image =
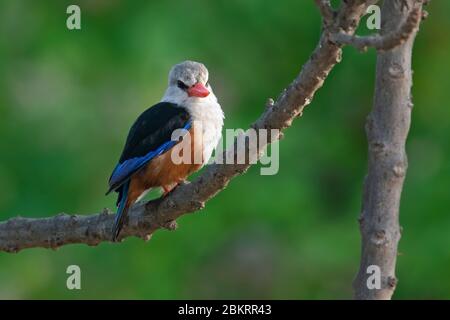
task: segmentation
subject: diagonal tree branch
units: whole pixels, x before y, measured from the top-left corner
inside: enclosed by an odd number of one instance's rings
[[[331,34],[331,41],[343,45],[350,45],[355,47],[361,51],[366,51],[369,46],[380,51],[387,51],[401,45],[407,41],[413,33],[417,32],[422,16],[422,0],[419,0],[413,4],[413,8],[409,13],[406,19],[393,31],[387,33],[382,35],[378,34],[367,36],[362,36],[347,34],[342,32]]]
[[[332,24],[322,34],[318,45],[296,78],[282,93],[276,102],[269,101],[263,114],[251,126],[256,129],[276,129],[283,130],[289,127],[294,119],[302,114],[303,109],[310,103],[315,93],[322,85],[331,70],[341,59],[341,46],[330,41],[329,36],[330,32],[337,32],[343,30],[350,35],[354,32],[370,1],[358,0],[345,0],[341,5],[335,16]],[[136,236],[147,240],[154,231],[161,228],[175,229],[176,225],[175,220],[183,214],[194,212],[203,208],[206,202],[227,186],[230,180],[243,173],[249,168],[250,164],[213,164],[206,167],[202,173],[191,183],[179,186],[166,197],[145,203],[139,203],[134,206],[129,214],[128,224],[122,229],[121,238]],[[102,213],[86,216],[62,214],[53,217],[36,219],[17,217],[4,222],[0,224],[0,251],[11,252],[17,252],[23,249],[36,247],[51,248],[55,249],[65,244],[83,243],[93,246],[105,241],[110,241],[111,237],[110,233],[114,217],[106,208]],[[256,150],[247,147],[247,152],[251,153],[248,158],[259,158],[266,147],[268,143],[260,144]],[[278,134],[270,137],[269,143],[281,138]]]
[[[330,3],[330,0],[314,0],[321,13],[325,25],[329,25],[333,23],[336,12],[333,9]]]

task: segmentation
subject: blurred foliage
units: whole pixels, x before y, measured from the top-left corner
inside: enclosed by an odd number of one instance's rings
[[[3,0],[0,4],[0,220],[16,216],[41,217],[63,212],[89,214],[114,205],[114,196],[104,197],[109,175],[117,160],[130,125],[143,110],[159,100],[165,88],[168,70],[175,63],[188,59],[203,61],[210,69],[211,83],[225,110],[227,128],[245,128],[259,116],[268,97],[275,97],[296,75],[316,45],[320,32],[320,17],[312,1],[158,1],[47,1]],[[56,251],[40,249],[26,250],[15,255],[0,253],[0,298],[135,298],[139,299],[198,298],[351,298],[351,281],[359,266],[360,241],[357,220],[359,214],[362,183],[366,170],[365,118],[371,108],[374,80],[375,52],[363,54],[346,47],[343,61],[333,71],[304,114],[287,132],[280,146],[280,172],[273,176],[261,176],[256,165],[245,175],[236,179],[200,213],[181,218],[177,232],[158,231],[148,243],[130,238],[120,245],[104,243],[95,248],[79,245],[66,246]],[[421,27],[414,53],[414,98],[413,121],[408,143],[409,167],[401,207],[401,222],[404,231],[399,250],[398,269],[399,284],[394,298],[450,298],[450,223],[449,206],[450,157],[449,56],[450,2],[434,0],[429,8],[430,17]],[[77,2],[82,10],[82,31],[69,31],[66,27],[66,7]],[[82,268],[82,291],[66,290],[66,267],[75,263]],[[363,25],[360,32],[369,33]]]

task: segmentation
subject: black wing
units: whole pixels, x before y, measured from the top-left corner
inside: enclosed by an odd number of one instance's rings
[[[147,163],[155,157],[167,151],[175,145],[176,141],[171,141],[171,136],[174,130],[179,129],[189,129],[191,125],[190,116],[186,109],[175,104],[165,102],[161,102],[148,109],[138,117],[129,132],[124,149],[118,163],[111,176],[109,182],[109,192],[118,188]]]

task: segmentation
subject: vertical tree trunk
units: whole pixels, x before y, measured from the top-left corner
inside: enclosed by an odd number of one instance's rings
[[[368,117],[366,125],[366,130],[368,142],[368,173],[365,180],[361,216],[359,220],[362,238],[362,252],[360,268],[353,284],[356,299],[390,299],[395,289],[397,281],[395,270],[398,243],[400,238],[401,230],[399,224],[399,210],[401,194],[405,175],[407,168],[407,158],[405,150],[405,144],[410,125],[410,119],[412,106],[411,97],[412,74],[411,67],[411,57],[415,34],[412,34],[408,41],[396,48],[386,52],[378,52],[377,57],[375,93],[373,110]],[[385,0],[381,11],[382,25],[381,35],[399,27],[407,17],[414,4],[415,0]],[[374,288],[368,284],[368,280],[376,287],[376,281],[371,282],[377,275],[375,270],[379,267],[381,274],[380,288]],[[368,268],[373,265],[377,267]]]

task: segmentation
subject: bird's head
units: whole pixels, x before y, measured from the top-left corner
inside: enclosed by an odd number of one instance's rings
[[[169,74],[169,79],[168,88],[164,96],[163,100],[181,104],[186,101],[193,99],[202,99],[208,97],[212,92],[211,87],[208,82],[208,78],[209,76],[207,68],[201,63],[193,61],[185,61],[174,66],[173,66]]]

